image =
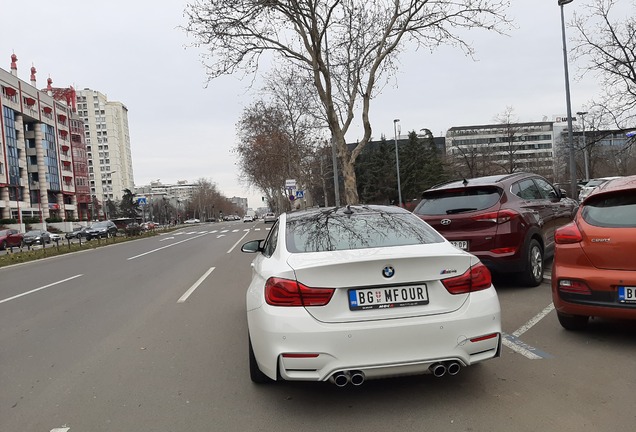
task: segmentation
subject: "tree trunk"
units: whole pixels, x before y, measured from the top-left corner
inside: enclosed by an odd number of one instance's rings
[[[345,204],[349,205],[358,204],[359,202],[359,198],[357,190],[357,185],[354,162],[349,162],[347,163],[342,163],[342,170],[344,179],[345,199]]]

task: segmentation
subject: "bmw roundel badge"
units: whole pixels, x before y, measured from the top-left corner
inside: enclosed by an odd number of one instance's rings
[[[390,278],[394,276],[395,272],[394,268],[390,266],[385,266],[382,271],[382,275],[386,278]]]

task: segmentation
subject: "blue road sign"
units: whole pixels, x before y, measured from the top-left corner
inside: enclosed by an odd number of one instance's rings
[[[302,190],[297,190],[295,193],[295,197],[296,199],[300,199],[304,198],[304,191]]]

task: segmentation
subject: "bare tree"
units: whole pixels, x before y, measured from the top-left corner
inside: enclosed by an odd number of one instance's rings
[[[514,173],[516,169],[517,165],[515,160],[515,156],[520,149],[519,143],[521,128],[518,118],[515,116],[513,107],[507,106],[503,112],[495,116],[494,121],[501,124],[503,139],[500,143],[494,144],[498,147],[494,153],[498,156],[501,155],[505,156],[505,159],[495,158],[494,162],[503,168],[506,173]]]
[[[249,74],[257,72],[264,54],[271,53],[277,62],[285,62],[302,71],[311,79],[315,93],[321,102],[323,114],[335,142],[344,178],[346,203],[354,204],[358,202],[354,162],[373,135],[369,115],[371,101],[396,71],[398,55],[408,48],[424,48],[432,50],[442,44],[452,44],[471,56],[474,50],[460,35],[463,29],[479,28],[503,32],[509,23],[504,14],[510,0],[413,0],[409,1],[391,0],[366,1],[356,0],[246,0],[238,2],[234,0],[201,0],[187,5],[185,12],[188,22],[186,29],[197,41],[197,45],[208,48],[208,55],[205,60],[208,76],[212,79],[241,70]],[[353,151],[348,149],[345,137],[356,115],[361,118],[365,134]]]
[[[635,15],[627,16],[622,15],[614,10],[619,0],[592,0],[590,4],[583,6],[583,13],[575,13],[571,26],[577,30],[574,41],[573,54],[580,60],[584,61],[583,73],[592,73],[598,77],[603,88],[603,93],[593,105],[603,110],[607,118],[611,119],[612,124],[606,126],[622,129],[633,127],[636,116],[636,21]]]

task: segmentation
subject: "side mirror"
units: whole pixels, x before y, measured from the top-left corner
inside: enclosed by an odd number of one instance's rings
[[[560,194],[562,198],[568,197],[568,195],[567,191],[563,189],[559,189]]]
[[[241,250],[242,252],[249,253],[253,253],[260,252],[264,249],[262,249],[262,244],[265,240],[254,240],[246,243],[242,245]]]

